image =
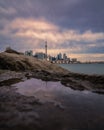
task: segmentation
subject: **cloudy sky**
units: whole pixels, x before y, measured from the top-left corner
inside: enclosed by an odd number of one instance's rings
[[[0,0],[0,51],[6,50],[4,49],[9,46],[19,51],[32,50],[35,52],[43,51],[44,53],[44,48],[45,40],[47,40],[48,44],[48,53],[52,55],[55,55],[60,52],[65,53],[72,58],[75,57],[82,61],[97,60],[103,60],[104,62],[104,0]]]

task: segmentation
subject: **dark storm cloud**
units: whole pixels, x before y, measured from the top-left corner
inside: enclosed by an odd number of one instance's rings
[[[54,13],[56,15],[55,17],[57,20],[57,24],[61,24],[59,25],[67,28],[77,29],[82,31],[89,30],[89,29],[93,31],[104,31],[104,16],[103,18],[104,14],[104,7],[103,9],[104,2],[103,0],[99,0],[99,3],[98,0],[80,0],[76,2],[72,3],[72,0],[70,3],[68,0],[64,0],[66,1],[63,1],[63,5],[61,7],[59,3],[59,7],[57,7]],[[67,4],[64,4],[65,3]]]
[[[81,52],[82,53],[87,53],[85,54],[94,53],[92,54],[97,53],[104,53],[104,46],[102,47],[98,46],[100,47],[95,47],[97,46],[94,47],[86,48],[86,50]]]
[[[14,0],[1,0],[0,2],[0,6],[5,9],[12,8],[14,8],[17,12],[17,14],[13,14],[12,16],[9,16],[9,18],[14,16],[15,17],[37,17],[44,17],[48,20],[64,28],[79,29],[77,30],[83,31],[87,30],[98,31],[104,31],[104,10],[103,6],[104,4],[104,0],[65,0],[43,0],[20,0],[22,1]],[[6,14],[2,14],[0,17],[5,17]]]

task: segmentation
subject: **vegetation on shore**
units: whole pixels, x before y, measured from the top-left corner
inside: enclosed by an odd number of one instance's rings
[[[11,50],[8,54],[8,52],[4,52],[0,53],[0,69],[6,70],[19,71],[26,71],[31,70],[29,71],[38,70],[45,70],[50,72],[61,73],[67,73],[67,71],[66,70],[51,63],[47,61],[39,60],[33,57],[23,55],[18,53],[14,53],[14,50],[12,54]]]

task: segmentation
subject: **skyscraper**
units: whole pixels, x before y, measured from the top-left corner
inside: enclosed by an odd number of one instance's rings
[[[64,52],[63,56],[63,60],[66,60],[67,58],[67,56]]]

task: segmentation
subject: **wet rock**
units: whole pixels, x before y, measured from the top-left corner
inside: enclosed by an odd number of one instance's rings
[[[9,86],[13,84],[17,83],[21,81],[21,78],[13,78],[11,79],[5,80],[0,82],[0,86]]]
[[[95,89],[97,90],[92,90],[93,93],[102,94],[104,94],[104,90],[100,89],[102,90],[98,89]]]
[[[61,82],[62,84],[75,90],[85,90],[85,88],[82,84],[81,86],[81,83],[74,80],[70,78],[64,78],[66,79],[62,79]]]
[[[56,107],[60,109],[64,110],[65,108],[61,103],[57,102],[54,103],[55,107]]]

